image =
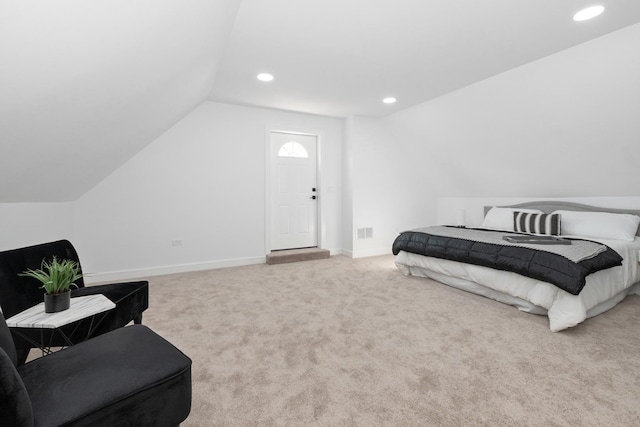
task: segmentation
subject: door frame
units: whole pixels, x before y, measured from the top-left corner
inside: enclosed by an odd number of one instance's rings
[[[271,132],[297,135],[314,136],[316,139],[316,191],[317,197],[316,210],[316,231],[317,247],[322,248],[323,237],[324,233],[322,217],[321,218],[323,197],[322,196],[321,171],[321,157],[322,135],[319,131],[312,129],[285,127],[266,126],[265,133],[265,184],[265,255],[270,254],[272,249],[271,240],[271,186],[272,182],[271,169]]]

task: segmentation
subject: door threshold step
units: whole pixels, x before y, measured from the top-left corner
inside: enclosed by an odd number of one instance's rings
[[[297,249],[273,251],[269,254],[266,255],[266,263],[270,265],[277,264],[287,263],[330,258],[330,251],[325,249],[313,248],[305,248],[303,249]]]

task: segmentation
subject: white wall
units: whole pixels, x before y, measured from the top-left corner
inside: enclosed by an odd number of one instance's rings
[[[343,253],[349,256],[353,256],[354,231],[353,224],[353,190],[354,160],[354,117],[349,117],[344,121],[343,134],[342,180],[342,219],[343,217],[342,226]]]
[[[425,185],[423,155],[416,155],[411,141],[396,138],[391,128],[383,120],[363,117],[351,117],[349,143],[353,152],[352,203],[352,219],[353,257],[371,256],[389,253],[393,241],[399,232],[420,226],[427,222],[435,220],[436,212],[427,202],[436,196],[431,186]],[[373,228],[373,237],[369,239],[356,239],[356,233],[358,228]]]
[[[57,240],[66,239],[73,242],[73,203],[0,203],[0,251],[18,248]]]
[[[638,197],[640,177],[640,122],[637,118],[640,104],[640,23],[382,119],[353,117],[345,121],[322,117],[206,102],[73,204],[0,205],[2,247],[10,248],[73,235],[86,271],[130,277],[148,274],[262,261],[265,254],[265,152],[268,127],[321,133],[323,247],[358,257],[390,252],[391,242],[399,230],[438,223],[439,200],[531,198]],[[358,227],[373,227],[373,240],[354,240],[354,234]],[[183,239],[183,246],[171,246],[171,239]],[[69,211],[74,210],[74,220],[69,223]]]
[[[377,238],[367,244],[390,251],[389,236],[393,236],[397,228],[408,226],[421,219],[421,226],[436,224],[439,198],[544,198],[638,196],[640,179],[640,54],[640,23],[515,69],[379,120],[355,118],[349,144],[354,144],[354,227],[372,224],[378,229]],[[354,257],[369,250],[355,242]]]
[[[437,224],[455,225],[464,225],[472,227],[481,225],[484,218],[484,206],[507,206],[525,202],[540,201],[542,198],[516,198],[474,197],[463,198],[459,197],[439,197],[437,200]],[[640,209],[640,196],[630,196],[626,197],[566,197],[558,198],[548,197],[542,199],[549,201],[563,201],[599,207],[604,207],[616,209]],[[462,224],[457,224],[457,213],[461,210],[464,212],[465,222]]]
[[[268,129],[301,131],[320,134],[321,161],[319,194],[322,199],[322,247],[338,253],[342,248],[341,197],[342,140],[342,120],[280,111],[206,102],[77,201],[75,207],[75,233],[78,250],[84,257],[84,271],[100,274],[97,279],[132,277],[223,266],[262,262],[265,258],[265,181],[267,138]],[[182,246],[172,246],[172,239],[182,239]]]

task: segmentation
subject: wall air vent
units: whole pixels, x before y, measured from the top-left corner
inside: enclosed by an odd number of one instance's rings
[[[357,238],[358,240],[367,239],[371,239],[373,236],[373,228],[371,227],[367,227],[363,228],[358,228],[357,231]]]

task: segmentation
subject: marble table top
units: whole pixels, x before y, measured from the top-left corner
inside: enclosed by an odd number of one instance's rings
[[[112,309],[117,305],[101,294],[87,296],[77,297],[70,298],[70,308],[61,312],[51,313],[45,313],[44,308],[44,302],[30,308],[17,314],[6,320],[8,327],[54,329],[65,325]]]

